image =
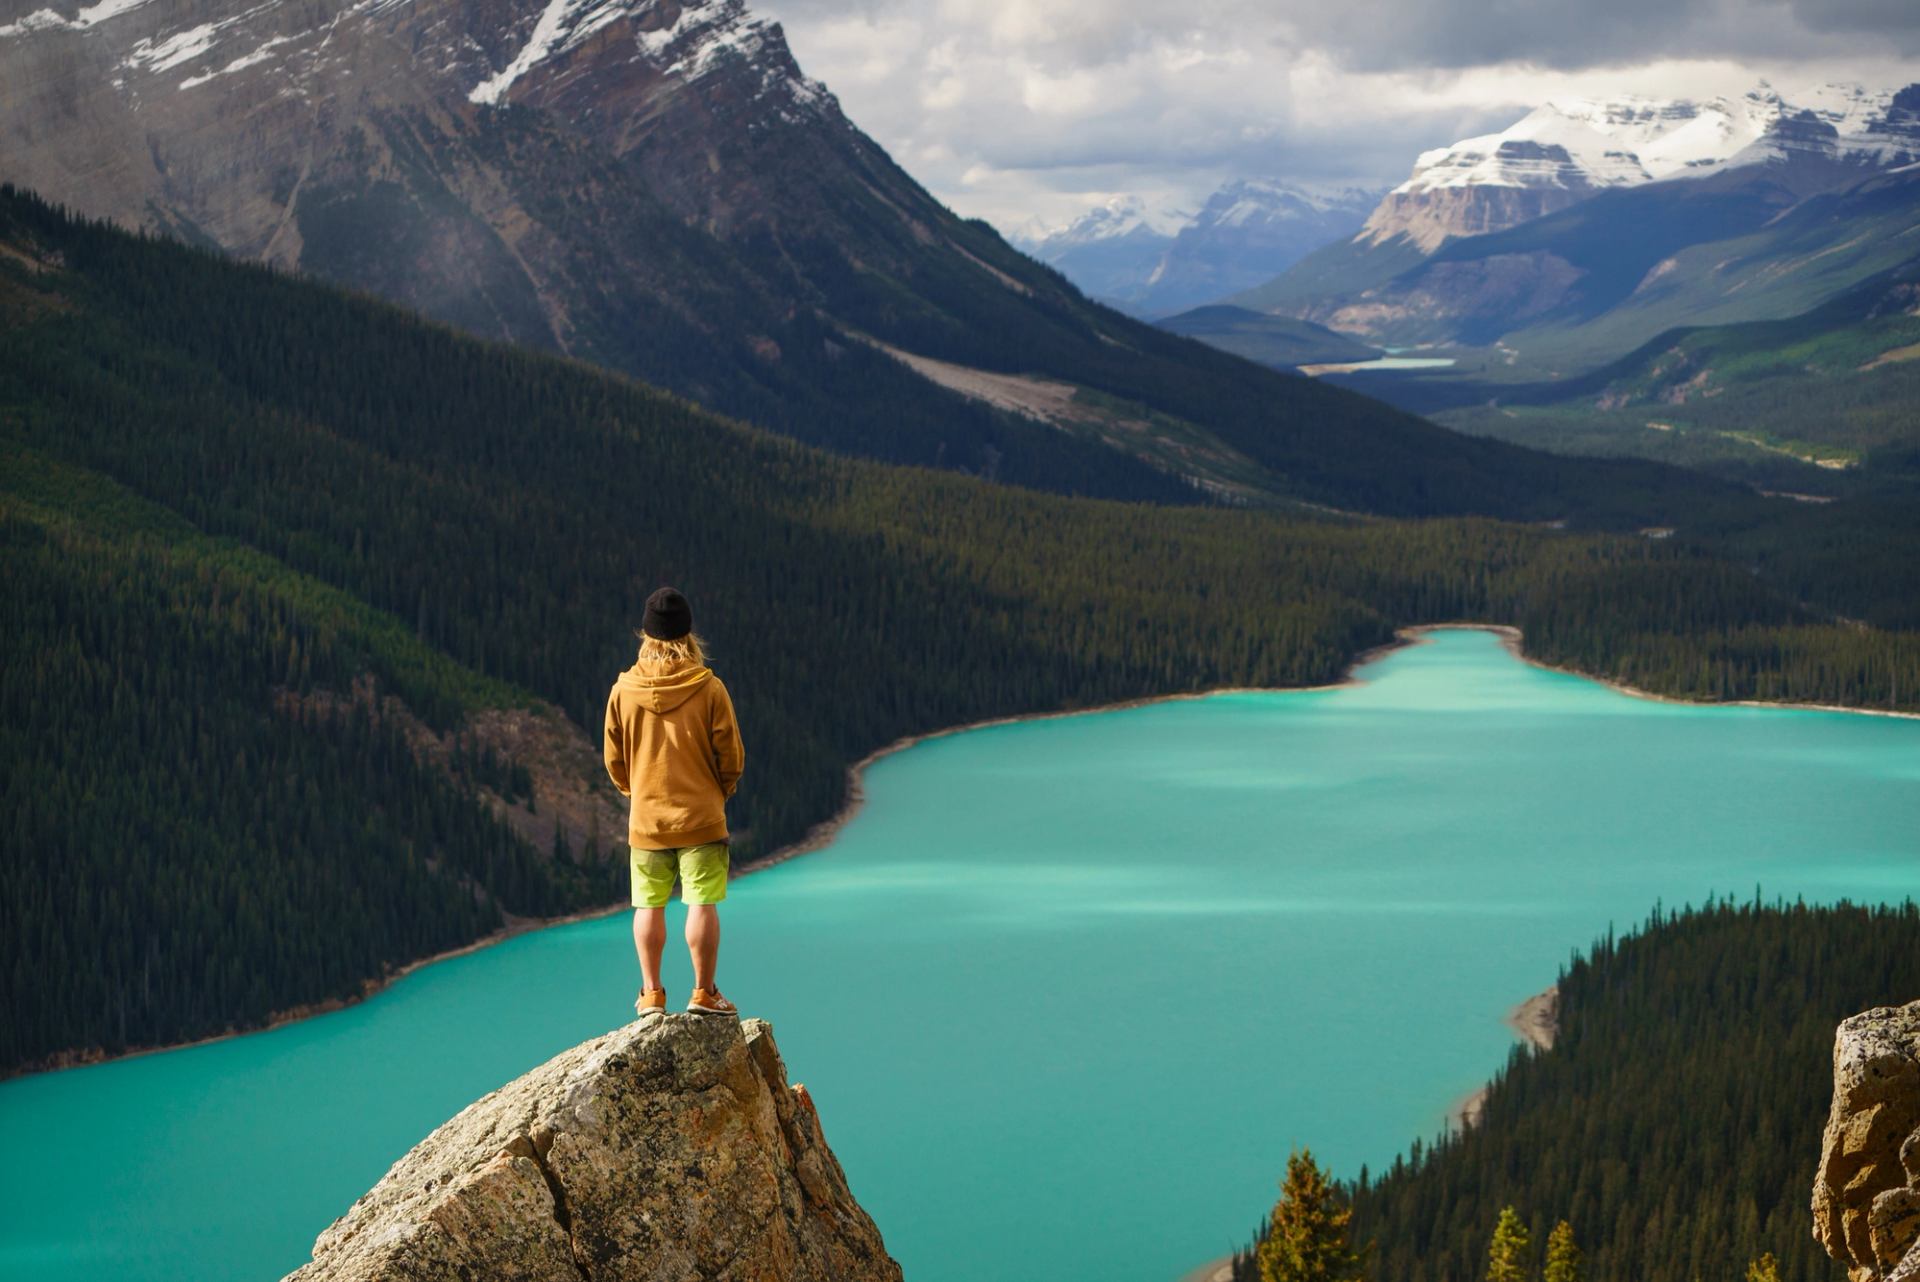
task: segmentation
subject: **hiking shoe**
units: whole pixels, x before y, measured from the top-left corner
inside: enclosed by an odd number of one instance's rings
[[[717,989],[707,989],[695,988],[686,1009],[688,1012],[708,1014],[738,1016],[737,1007],[727,999]]]
[[[636,1016],[643,1016],[652,1013],[664,1013],[666,1006],[666,994],[664,988],[658,989],[643,989],[635,1002]]]

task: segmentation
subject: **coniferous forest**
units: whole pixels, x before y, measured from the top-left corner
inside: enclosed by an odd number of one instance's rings
[[[1578,529],[1464,518],[1394,521],[1308,511],[1244,511],[1060,498],[946,473],[847,460],[730,423],[625,379],[552,357],[478,342],[376,302],[77,220],[12,192],[0,199],[0,536],[4,541],[4,784],[12,814],[0,932],[1,1069],[212,1034],[302,1004],[351,997],[397,965],[485,934],[506,919],[618,902],[617,834],[577,832],[538,850],[498,820],[489,798],[526,789],[498,778],[527,766],[474,755],[435,765],[394,723],[361,712],[346,692],[367,679],[435,734],[458,737],[482,708],[551,708],[592,731],[613,676],[630,661],[641,600],[663,581],[684,587],[742,714],[750,764],[732,813],[738,860],[756,859],[800,838],[844,802],[847,764],[899,737],[971,720],[1230,685],[1293,686],[1336,680],[1355,655],[1410,624],[1467,619],[1520,626],[1533,657],[1667,694],[1920,709],[1920,643],[1893,617],[1912,566],[1864,567],[1841,604],[1810,603],[1762,555],[1597,528],[1646,516],[1668,486],[1637,465]],[[1778,540],[1748,523],[1755,549]]]
[[[1475,1282],[1489,1273],[1489,1247],[1505,1208],[1513,1207],[1532,1249],[1521,1262],[1524,1277],[1539,1277],[1554,1226],[1567,1221],[1591,1282],[1739,1282],[1751,1263],[1771,1255],[1782,1278],[1841,1282],[1845,1274],[1812,1237],[1808,1205],[1833,1083],[1831,1060],[1835,1025],[1861,1010],[1920,998],[1920,908],[1911,901],[1897,908],[1719,903],[1655,915],[1635,934],[1599,940],[1560,975],[1558,1028],[1551,1051],[1517,1048],[1490,1085],[1480,1123],[1413,1146],[1386,1171],[1361,1173],[1341,1190],[1353,1245],[1369,1245],[1367,1276],[1380,1282]],[[1256,1251],[1235,1259],[1236,1282],[1260,1278]]]

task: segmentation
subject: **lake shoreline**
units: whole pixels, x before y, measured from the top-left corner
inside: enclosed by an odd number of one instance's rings
[[[1538,1052],[1551,1051],[1558,1031],[1560,994],[1557,983],[1511,1008],[1503,1021],[1519,1041]],[[1448,1112],[1449,1129],[1463,1130],[1479,1124],[1491,1085],[1483,1085],[1456,1103]]]
[[[1539,1052],[1551,1050],[1558,1031],[1559,990],[1557,983],[1512,1007],[1502,1019],[1518,1040]],[[1484,1085],[1457,1102],[1447,1113],[1448,1128],[1454,1130],[1463,1129],[1478,1124],[1490,1087]],[[1234,1256],[1227,1254],[1182,1273],[1178,1282],[1231,1282],[1231,1267]]]
[[[1653,702],[1700,708],[1753,708],[1844,713],[1904,720],[1920,720],[1920,713],[1829,704],[1764,700],[1722,700],[1694,699],[1656,693],[1610,678],[1550,663],[1525,653],[1523,631],[1511,625],[1480,622],[1449,622],[1411,626],[1397,630],[1396,637],[1402,639],[1399,644],[1374,648],[1368,655],[1423,643],[1429,633],[1447,631],[1486,631],[1499,636],[1504,647],[1516,658],[1533,667],[1589,681],[1628,696]],[[1364,655],[1354,661],[1356,667],[1368,659]]]
[[[865,805],[864,771],[883,758],[931,740],[992,727],[1128,710],[1163,703],[1204,699],[1229,694],[1282,694],[1328,692],[1362,684],[1357,671],[1402,649],[1425,643],[1430,633],[1449,631],[1483,631],[1495,634],[1510,653],[1530,666],[1594,682],[1616,692],[1649,701],[1699,707],[1750,707],[1849,713],[1920,721],[1920,714],[1830,705],[1749,700],[1735,701],[1690,700],[1646,691],[1617,681],[1545,662],[1525,653],[1522,630],[1507,624],[1462,621],[1409,626],[1395,630],[1394,639],[1358,652],[1348,663],[1341,681],[1293,688],[1230,686],[1133,698],[1084,708],[1010,715],[963,723],[903,737],[873,751],[848,767],[847,798],[837,813],[810,828],[802,838],[738,868],[732,876],[743,877],[828,846]],[[297,1005],[271,1014],[262,1022],[180,1042],[142,1046],[111,1053],[96,1047],[67,1050],[0,1074],[0,1082],[26,1076],[93,1066],[176,1050],[186,1050],[278,1028],[360,1004],[422,968],[491,947],[531,931],[601,919],[628,910],[623,901],[547,918],[510,916],[502,927],[466,944],[408,962],[383,975],[363,981],[361,993]]]
[[[328,998],[274,1012],[263,1022],[180,1042],[135,1047],[109,1054],[97,1047],[66,1051],[0,1075],[0,1082],[26,1076],[77,1069],[211,1045],[275,1029],[359,1005],[412,974],[434,964],[474,953],[527,933],[602,918],[624,910],[628,905],[617,904],[586,909],[550,918],[507,916],[506,924],[492,932],[463,945],[405,963],[382,976],[362,980],[362,991],[354,996]]]

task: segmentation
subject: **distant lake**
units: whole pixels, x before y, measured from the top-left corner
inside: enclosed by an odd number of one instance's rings
[[[1290,1145],[1309,1145],[1342,1176],[1386,1164],[1504,1062],[1512,1039],[1500,1019],[1596,935],[1709,893],[1898,901],[1920,886],[1920,723],[1845,714],[1656,704],[1517,662],[1486,632],[1448,632],[1364,668],[1359,685],[1316,692],[1235,694],[995,727],[933,740],[880,761],[867,776],[868,804],[831,847],[739,881],[726,908],[722,985],[747,1013],[771,1018],[794,1080],[807,1083],[854,1188],[913,1282],[1164,1282],[1245,1240],[1271,1201]],[[304,1262],[313,1237],[429,1129],[493,1086],[625,1018],[637,983],[625,915],[536,933],[422,971],[355,1009],[220,1044],[0,1084],[0,1126],[18,1150],[0,1172],[0,1276],[11,1280],[270,1280]],[[672,996],[685,1001],[686,961],[670,952]]]
[[[1411,370],[1450,367],[1457,363],[1454,358],[1424,358],[1393,356],[1389,355],[1366,361],[1302,366],[1304,372],[1314,375],[1333,373],[1350,373]]]

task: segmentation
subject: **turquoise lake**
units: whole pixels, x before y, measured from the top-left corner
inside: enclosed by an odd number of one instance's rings
[[[721,983],[746,1013],[771,1019],[794,1080],[807,1082],[853,1187],[913,1282],[1165,1282],[1244,1241],[1271,1200],[1290,1145],[1308,1145],[1342,1175],[1389,1162],[1502,1063],[1513,1041],[1501,1018],[1599,933],[1708,894],[1896,901],[1920,891],[1920,722],[1846,714],[1658,704],[1519,663],[1487,632],[1445,632],[1363,669],[1358,684],[1326,691],[1233,694],[967,731],[885,758],[867,774],[868,803],[830,848],[737,881],[725,910]],[[0,1275],[10,1280],[274,1279],[305,1261],[313,1237],[431,1127],[495,1085],[627,1017],[637,980],[625,915],[543,931],[422,970],[366,1004],[263,1034],[0,1085],[0,1128],[15,1144],[0,1174]],[[684,1002],[687,964],[676,942],[669,949],[669,991]]]

